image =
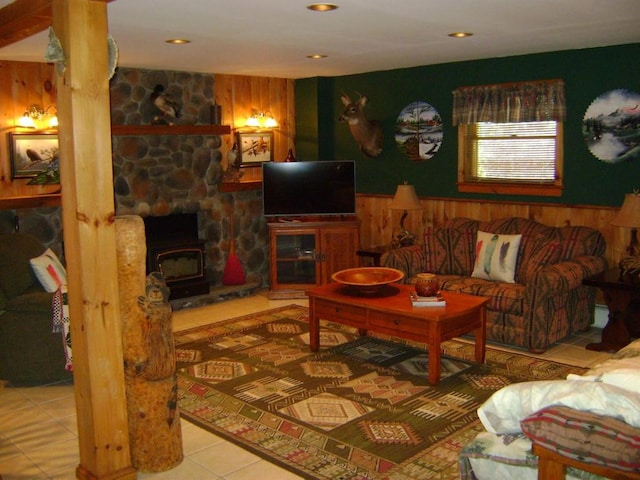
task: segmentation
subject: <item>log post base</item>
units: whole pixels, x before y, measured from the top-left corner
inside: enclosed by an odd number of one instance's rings
[[[142,472],[159,472],[169,470],[183,461],[182,439],[179,411],[177,405],[177,384],[175,348],[171,323],[172,311],[169,301],[169,290],[160,273],[153,272],[146,277],[146,246],[143,220],[137,216],[116,217],[118,268],[123,345],[123,355],[131,458],[133,467]]]

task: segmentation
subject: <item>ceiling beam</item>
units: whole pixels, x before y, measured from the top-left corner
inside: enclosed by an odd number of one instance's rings
[[[24,39],[40,32],[52,25],[52,0],[17,0],[0,9],[0,48],[1,48]],[[113,0],[98,0],[97,1],[109,2]]]
[[[52,13],[51,0],[17,0],[12,3],[0,9],[0,48],[21,40],[44,30],[50,26],[52,22]]]

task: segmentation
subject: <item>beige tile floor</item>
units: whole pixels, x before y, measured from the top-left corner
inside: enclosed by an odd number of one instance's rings
[[[75,479],[75,469],[79,463],[73,386],[69,384],[52,385],[24,388],[0,388],[0,472],[3,480],[42,480],[46,479],[65,480]],[[167,472],[153,474],[139,473],[138,479],[165,480],[250,480],[284,480],[300,478],[184,420],[182,424],[184,460],[179,466]],[[269,300],[263,291],[255,295],[192,309],[176,311],[173,316],[174,331],[178,331],[283,305],[294,303],[306,306],[307,300]],[[589,332],[574,336],[544,353],[539,357],[564,363],[588,367],[607,359],[610,354],[587,351],[583,347],[589,342],[600,339],[600,329],[592,328]]]

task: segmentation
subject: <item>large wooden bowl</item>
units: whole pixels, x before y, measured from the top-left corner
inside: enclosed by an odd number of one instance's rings
[[[403,272],[397,269],[382,267],[359,267],[338,271],[331,276],[332,280],[336,282],[356,288],[358,292],[364,295],[371,295],[376,294],[383,286],[400,281],[404,276]]]

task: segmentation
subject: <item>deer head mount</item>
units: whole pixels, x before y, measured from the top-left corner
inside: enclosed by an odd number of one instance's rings
[[[383,139],[383,133],[380,125],[377,120],[368,120],[364,114],[363,109],[367,102],[367,97],[360,95],[357,101],[352,102],[349,96],[343,94],[340,98],[346,108],[339,118],[340,122],[347,122],[352,135],[359,146],[362,153],[372,158],[378,157],[382,153]]]

